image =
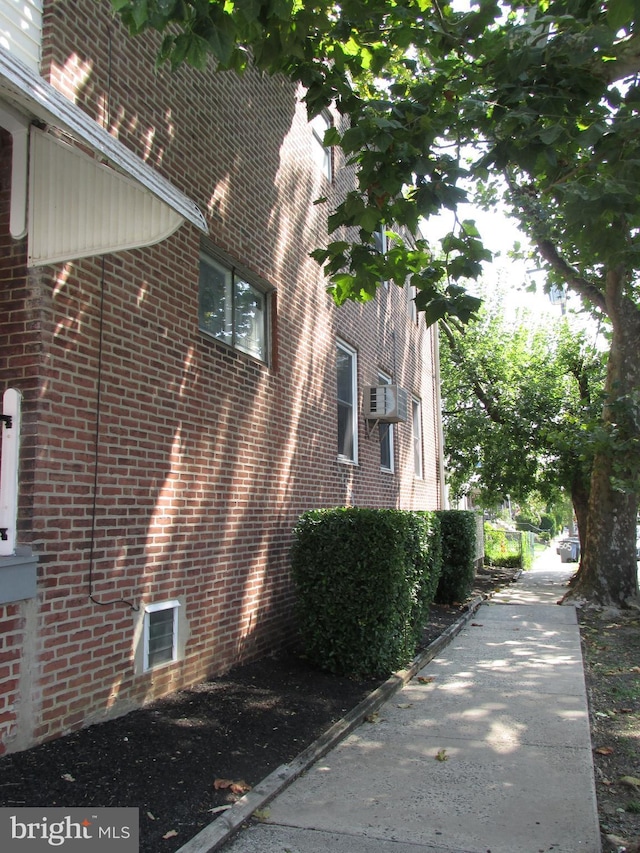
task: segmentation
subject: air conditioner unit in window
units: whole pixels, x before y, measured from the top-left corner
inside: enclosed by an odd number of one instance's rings
[[[408,396],[405,390],[394,384],[387,384],[376,386],[364,386],[364,415],[365,419],[391,423],[406,422],[408,415]]]

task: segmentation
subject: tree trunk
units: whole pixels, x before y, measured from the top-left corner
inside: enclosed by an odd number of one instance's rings
[[[569,596],[622,607],[628,606],[638,595],[636,552],[636,529],[638,505],[637,482],[638,473],[637,446],[638,426],[630,403],[640,387],[640,312],[634,304],[623,296],[624,278],[620,271],[609,272],[607,283],[607,311],[612,323],[612,336],[606,383],[606,401],[603,413],[603,424],[609,441],[595,453],[592,470],[584,547],[580,568]]]
[[[571,590],[571,598],[585,598],[603,604],[611,604],[621,607],[627,606],[638,596],[637,568],[635,548],[636,532],[637,495],[614,490],[611,484],[611,464],[608,454],[600,454],[595,458],[587,520],[586,540],[579,571]]]
[[[589,498],[589,484],[582,472],[578,472],[573,478],[571,485],[571,496],[572,504],[577,524],[581,556],[585,554]]]

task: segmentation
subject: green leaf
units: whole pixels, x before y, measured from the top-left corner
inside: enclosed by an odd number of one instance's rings
[[[354,223],[360,226],[360,228],[370,234],[372,234],[380,228],[380,212],[376,209],[369,207],[363,210]]]
[[[345,133],[342,138],[341,146],[346,153],[351,153],[359,150],[365,143],[367,136],[363,128],[356,126],[348,129]]]
[[[186,33],[181,33],[175,38],[172,53],[171,51],[170,58],[171,66],[173,70],[177,69],[186,59],[191,43],[191,35]]]
[[[607,19],[610,26],[615,32],[630,23],[635,19],[635,12],[636,12],[634,0],[609,0],[607,12]]]
[[[546,128],[539,133],[539,137],[545,145],[550,145],[560,138],[564,131],[563,127],[558,124]]]
[[[208,56],[208,43],[203,39],[194,34],[189,44],[186,56],[186,61],[195,68],[202,70],[206,67]]]
[[[334,127],[330,127],[325,133],[323,141],[324,146],[329,147],[339,145],[341,144],[342,138],[338,130]]]
[[[330,253],[325,249],[319,249],[321,248],[313,250],[310,254],[310,257],[320,264],[323,265],[330,255]]]
[[[131,15],[137,30],[141,31],[147,22],[149,16],[148,13],[148,9],[147,0],[132,0],[131,5]]]

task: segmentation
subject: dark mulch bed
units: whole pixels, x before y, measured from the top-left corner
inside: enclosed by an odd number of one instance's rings
[[[588,694],[598,810],[601,824],[603,853],[640,853],[640,614],[636,611],[619,611],[584,607],[579,613],[586,685]]]
[[[222,779],[254,786],[281,764],[287,764],[377,687],[381,680],[361,680],[324,674],[290,650],[236,669],[188,690],[181,691],[113,721],[98,724],[34,748],[0,758],[0,805],[36,807],[138,807],[141,831],[140,853],[173,853],[215,817],[214,810],[238,796],[226,788],[216,789],[214,782]],[[467,604],[451,607],[433,606],[421,645],[426,646],[459,618]],[[477,574],[473,595],[488,594],[514,579],[512,570],[486,569]]]

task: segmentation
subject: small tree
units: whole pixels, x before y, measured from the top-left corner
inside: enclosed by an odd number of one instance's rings
[[[508,494],[512,501],[526,507],[537,496],[540,511],[561,501],[563,490],[571,496],[583,541],[586,534],[589,482],[599,404],[604,382],[603,356],[588,342],[586,332],[571,332],[566,322],[544,327],[535,324],[531,315],[523,314],[515,326],[503,318],[500,301],[486,304],[477,321],[460,330],[448,325],[442,347],[441,363],[445,437],[453,495],[459,496],[472,485],[480,505],[489,506],[502,502]]]

